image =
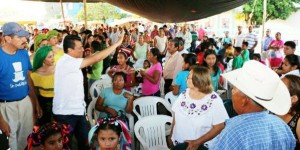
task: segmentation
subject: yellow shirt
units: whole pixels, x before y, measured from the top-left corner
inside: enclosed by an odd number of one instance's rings
[[[39,94],[44,97],[54,97],[54,74],[52,75],[41,75],[35,72],[33,72],[32,74],[31,72],[31,77],[33,81],[34,85],[38,90]]]
[[[56,64],[60,57],[64,55],[64,51],[63,50],[59,50],[56,54],[55,52],[54,60],[54,64]]]

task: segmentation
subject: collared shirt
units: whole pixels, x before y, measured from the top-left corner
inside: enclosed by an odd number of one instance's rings
[[[84,99],[84,98],[83,75],[80,66],[83,60],[83,58],[75,58],[67,54],[64,54],[59,60],[56,65],[56,69],[54,79],[54,90],[53,109],[53,113],[59,115],[84,115],[85,111],[85,107],[86,105]]]
[[[244,39],[247,43],[248,41],[248,49],[251,49],[254,45],[256,41],[257,43],[257,35],[252,32],[250,33],[249,33],[245,35],[245,39]]]
[[[269,46],[273,39],[272,37],[265,37],[264,39],[263,50],[266,51],[268,50],[268,46]]]
[[[177,50],[173,55],[168,56],[168,57],[166,61],[166,63],[163,70],[163,75],[165,79],[175,79],[178,72],[182,70],[182,67],[183,59],[181,55],[180,56]],[[175,83],[175,80],[173,80],[173,83]]]
[[[278,117],[274,115],[270,114],[266,111],[262,112],[245,114],[240,115],[226,121],[225,127],[221,133],[215,138],[211,147],[209,148],[212,150],[219,150],[223,149],[230,150],[242,150],[240,149],[247,150],[294,150],[296,143],[294,136],[287,124]]]
[[[234,46],[237,47],[242,47],[242,43],[244,39],[244,34],[243,33],[239,34],[237,33],[235,37],[235,42]]]
[[[120,37],[120,32],[115,32],[117,33],[112,32],[110,35],[111,43],[112,44],[116,43],[118,39],[119,35]]]

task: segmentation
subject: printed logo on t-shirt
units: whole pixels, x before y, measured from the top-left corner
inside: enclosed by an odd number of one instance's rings
[[[16,83],[14,84],[10,84],[10,87],[13,88],[22,86],[27,85],[27,81],[25,80],[26,78],[24,76],[24,72],[22,68],[22,63],[20,62],[16,62],[12,64],[15,72],[14,73],[14,78],[11,80]],[[20,82],[21,81],[23,82]],[[18,82],[20,83],[17,83]]]
[[[15,71],[14,76],[15,74],[14,78],[15,77],[13,80],[14,82],[18,82],[24,80],[25,78],[23,74],[22,67],[22,63],[20,62],[16,62],[12,64],[14,65],[13,66]]]

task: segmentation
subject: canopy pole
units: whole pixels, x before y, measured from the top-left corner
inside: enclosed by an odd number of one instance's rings
[[[267,0],[264,0],[263,3],[263,13],[262,28],[262,40],[260,41],[262,41],[261,45],[265,44],[264,43],[264,39],[265,27],[267,12]],[[263,51],[263,47],[261,50],[261,54]]]
[[[65,29],[66,27],[65,22],[65,18],[63,5],[62,0],[60,0],[61,7],[63,19],[63,24]]]
[[[87,5],[86,7],[87,3],[86,5],[86,0],[83,0],[84,6],[84,18],[85,24],[85,28],[86,30],[88,26],[87,25]]]

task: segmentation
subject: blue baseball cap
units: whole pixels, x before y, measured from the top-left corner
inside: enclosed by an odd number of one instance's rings
[[[2,28],[2,30],[3,36],[12,35],[13,35],[13,34],[18,36],[20,37],[24,37],[29,35],[29,32],[23,29],[22,26],[21,26],[18,24],[14,22],[9,22],[5,24],[4,24]]]

